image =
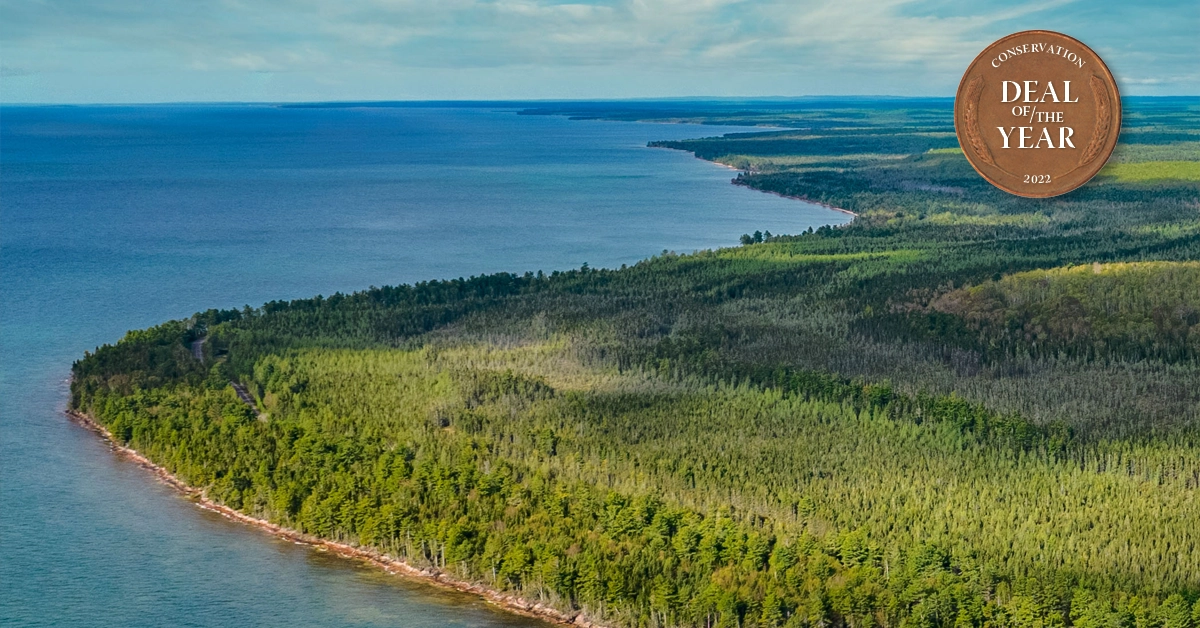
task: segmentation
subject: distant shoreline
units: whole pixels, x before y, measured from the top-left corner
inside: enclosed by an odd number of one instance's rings
[[[740,186],[748,189],[764,193],[772,194],[783,198],[801,201],[816,205],[835,211],[847,214],[854,217],[859,215],[852,211],[834,206],[823,202],[814,200],[806,197],[794,195],[789,195],[778,192],[767,190],[763,190],[744,185]],[[733,185],[740,185],[735,183]]]
[[[771,194],[784,198],[793,200],[797,200],[816,205],[835,211],[847,214],[854,217],[859,216],[855,212],[801,196],[783,194],[778,192],[750,187],[751,186],[735,183],[736,179],[731,181],[731,184],[738,185],[754,191]],[[696,158],[718,166],[740,172],[745,170],[725,163],[696,156]],[[676,148],[653,146],[650,148],[662,148],[666,150],[681,150]]]
[[[153,474],[158,480],[193,500],[199,507],[216,513],[236,522],[258,528],[280,538],[319,549],[329,550],[343,558],[361,560],[390,574],[421,580],[442,588],[477,595],[509,612],[557,624],[578,626],[582,628],[607,628],[604,624],[592,622],[582,611],[573,614],[560,611],[552,607],[457,578],[445,572],[431,568],[420,568],[376,550],[332,541],[284,527],[243,513],[208,498],[203,491],[184,482],[165,468],[155,463],[136,450],[118,443],[107,429],[88,414],[66,409],[65,414],[78,424],[92,431],[108,442],[114,452]]]

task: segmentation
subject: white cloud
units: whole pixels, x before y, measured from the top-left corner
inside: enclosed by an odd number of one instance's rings
[[[185,73],[209,95],[232,73],[287,73],[313,97],[516,97],[554,94],[552,85],[532,81],[561,81],[561,94],[595,97],[722,94],[735,87],[745,94],[862,93],[948,94],[968,61],[988,42],[1011,31],[1039,27],[1066,31],[1086,39],[1092,33],[1101,53],[1121,51],[1113,66],[1140,78],[1128,84],[1157,90],[1199,92],[1193,68],[1196,45],[1188,34],[1200,30],[1200,17],[1188,0],[1135,8],[1113,3],[1104,12],[1070,0],[1032,1],[980,9],[960,3],[938,7],[939,0],[839,0],[831,2],[768,0],[620,0],[594,3],[539,0],[273,0],[252,3],[235,0],[158,1],[96,0],[89,2],[0,0],[0,37],[8,65],[26,72],[5,82],[23,98],[38,99],[38,92],[67,94],[80,75],[112,77],[126,93],[137,96],[139,75]],[[476,70],[498,79],[505,90],[480,85]],[[1139,28],[1117,29],[1113,24],[1127,15]]]

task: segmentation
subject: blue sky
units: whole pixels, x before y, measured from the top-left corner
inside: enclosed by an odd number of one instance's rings
[[[526,99],[712,96],[791,96],[837,94],[952,95],[966,64],[989,42],[1014,31],[1038,28],[1062,31],[1086,42],[1104,57],[1126,95],[1200,95],[1200,2],[1192,0],[1138,2],[1042,0],[1031,2],[978,3],[936,0],[839,0],[829,3],[721,0],[620,0],[611,2],[515,0],[0,0],[0,102],[299,101],[357,99]]]

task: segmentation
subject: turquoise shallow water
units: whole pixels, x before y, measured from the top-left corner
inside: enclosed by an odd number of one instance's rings
[[[490,608],[476,598],[445,592],[278,539],[196,508],[63,416],[70,363],[88,349],[118,339],[124,332],[211,307],[227,307],[398,283],[499,272],[629,264],[665,249],[683,251],[734,244],[741,233],[761,229],[783,234],[847,220],[843,213],[731,186],[732,172],[675,151],[646,149],[646,141],[711,135],[744,129],[568,120],[483,108],[283,108],[257,105],[126,107],[4,107],[0,117],[0,624],[19,626],[493,626],[537,624]]]

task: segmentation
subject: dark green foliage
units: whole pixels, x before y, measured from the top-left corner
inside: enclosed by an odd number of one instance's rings
[[[1196,626],[1200,621],[1200,379],[1195,261],[1200,259],[1200,184],[1183,179],[1142,183],[1106,176],[1063,198],[1039,201],[1009,197],[990,188],[953,149],[947,102],[923,101],[882,106],[816,106],[608,111],[607,116],[787,124],[793,131],[667,143],[744,169],[736,183],[860,211],[853,224],[794,235],[745,234],[740,247],[680,256],[666,252],[629,268],[477,277],[205,313],[140,332],[86,356],[74,367],[72,406],[91,413],[117,437],[234,508],[321,536],[367,545],[480,582],[630,626]],[[1124,160],[1185,156],[1199,124],[1195,101],[1137,101],[1126,117]],[[249,409],[226,383],[246,383],[260,407]],[[193,360],[188,343],[206,337],[206,362]]]

